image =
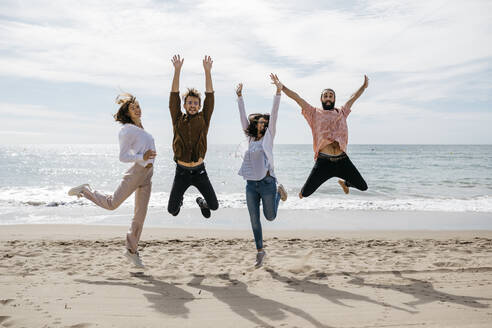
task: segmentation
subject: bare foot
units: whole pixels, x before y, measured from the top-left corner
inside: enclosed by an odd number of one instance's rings
[[[346,186],[345,181],[341,180],[338,180],[338,182],[342,188],[345,194],[349,194],[349,187]]]
[[[301,200],[303,198],[302,194],[302,190],[301,193],[300,191],[298,195]]]

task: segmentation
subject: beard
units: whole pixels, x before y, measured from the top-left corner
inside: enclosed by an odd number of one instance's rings
[[[322,102],[322,106],[324,110],[333,110],[334,108],[335,102],[325,101],[327,102]]]

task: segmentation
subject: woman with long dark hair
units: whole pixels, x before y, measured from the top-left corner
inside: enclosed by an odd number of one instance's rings
[[[144,130],[141,120],[141,110],[138,102],[132,94],[125,93],[117,96],[116,103],[121,105],[118,111],[114,116],[115,120],[123,125],[119,133],[119,143],[120,149],[119,160],[123,162],[134,163],[124,175],[114,194],[110,195],[94,190],[87,184],[80,185],[69,190],[69,196],[85,197],[100,207],[110,210],[115,209],[135,191],[135,201],[134,216],[126,238],[126,251],[125,255],[136,267],[144,267],[138,252],[138,244],[146,215],[151,192],[154,158],[156,157],[155,144],[152,135]]]
[[[249,141],[248,150],[245,152],[242,165],[238,173],[247,181],[246,190],[246,199],[257,251],[255,267],[261,267],[266,254],[263,245],[262,229],[260,219],[260,199],[261,201],[264,215],[267,220],[273,221],[276,217],[280,199],[284,201],[287,199],[287,194],[281,183],[277,188],[277,181],[274,170],[273,149],[273,143],[276,131],[276,124],[278,113],[282,87],[276,75],[271,74],[272,84],[276,85],[276,94],[274,98],[272,110],[270,114],[250,114],[247,118],[244,103],[242,96],[242,83],[239,84],[236,89],[239,110],[242,127]]]

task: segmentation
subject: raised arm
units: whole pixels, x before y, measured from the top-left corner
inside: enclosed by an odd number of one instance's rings
[[[179,92],[179,85],[180,73],[182,66],[184,62],[184,58],[182,59],[181,60],[180,55],[177,55],[173,56],[172,61],[174,68],[174,76],[173,78],[171,92]]]
[[[309,104],[295,92],[286,87],[283,83],[282,85],[282,89],[281,90],[290,98],[297,102],[297,104],[302,108],[300,109],[305,108],[309,106]]]
[[[214,92],[212,83],[211,72],[213,61],[210,56],[206,56],[203,60],[203,65],[205,73],[205,82],[206,86],[204,103],[203,106],[203,110],[204,118],[208,127],[210,121],[214,108],[214,96],[213,92]]]
[[[238,100],[238,106],[240,115],[240,119],[243,130],[247,129],[249,125],[249,121],[246,115],[244,101],[242,97],[242,91],[243,85],[241,82],[236,88],[236,93],[238,97],[237,102]]]
[[[180,55],[175,55],[171,60],[173,64],[174,68],[174,74],[172,84],[171,92],[169,100],[169,107],[173,123],[174,124],[178,118],[182,115],[181,108],[181,101],[179,95],[179,84],[180,72],[185,59],[181,59]]]
[[[270,76],[272,82],[270,82],[276,86],[276,94],[275,94],[269,121],[268,128],[269,129],[271,134],[275,136],[276,130],[276,125],[278,114],[280,100],[281,94],[283,87],[282,83],[279,80],[276,74],[271,73]]]
[[[209,93],[210,93],[214,91],[213,88],[211,74],[211,70],[213,62],[213,61],[210,56],[205,56],[203,63],[205,73],[206,91],[204,92]]]
[[[355,101],[359,98],[367,87],[368,87],[368,83],[369,79],[368,79],[367,75],[364,75],[364,82],[362,86],[355,92],[347,102],[345,105],[346,108],[351,108],[351,107]]]

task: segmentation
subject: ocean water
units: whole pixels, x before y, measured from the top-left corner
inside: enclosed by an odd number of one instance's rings
[[[368,191],[362,192],[352,189],[348,196],[343,193],[335,178],[328,181],[310,197],[300,200],[297,195],[314,165],[312,145],[275,145],[274,151],[276,176],[289,192],[289,200],[281,205],[281,209],[311,209],[315,210],[412,211],[475,212],[492,213],[492,145],[349,145],[348,154],[365,179],[369,187]],[[125,171],[131,165],[118,162],[118,144],[104,145],[0,145],[0,224],[45,223],[97,223],[112,218],[112,222],[127,224],[133,208],[133,195],[114,212],[100,209],[87,200],[68,196],[67,192],[71,187],[87,182],[95,189],[110,192],[114,191]],[[206,160],[206,167],[222,208],[243,208],[246,212],[245,195],[245,181],[237,175],[246,144],[236,145],[209,145]],[[152,211],[167,215],[166,207],[175,169],[171,148],[160,148],[156,159],[153,180],[153,190],[150,202]],[[191,186],[184,198],[184,208],[196,208],[194,200],[199,192]]]

